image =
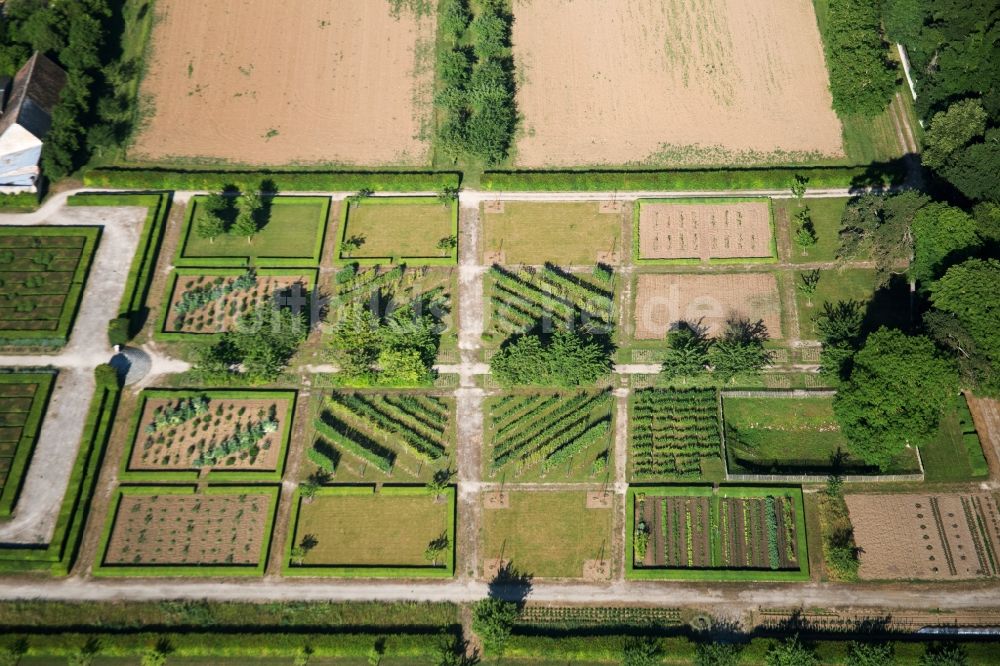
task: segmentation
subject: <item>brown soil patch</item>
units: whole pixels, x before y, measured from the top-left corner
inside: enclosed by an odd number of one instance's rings
[[[149,432],[157,409],[177,405],[178,401],[162,398],[155,398],[146,401],[129,462],[129,470],[186,470],[195,469],[194,461],[202,455],[249,426],[269,417],[277,421],[277,430],[264,435],[256,444],[255,448],[232,454],[210,468],[237,471],[249,470],[262,471],[275,470],[279,461],[281,437],[288,414],[288,402],[284,400],[224,399],[209,399],[207,411],[176,426],[160,428],[154,432]]]
[[[238,276],[186,276],[179,276],[169,305],[165,328],[166,332],[201,333],[220,333],[233,329],[238,317],[266,301],[270,296],[298,284],[304,295],[306,287],[301,277],[291,276],[258,276],[255,286],[249,289],[235,290],[205,306],[181,314],[176,311],[176,306],[182,299],[186,292],[232,284]]]
[[[611,576],[611,561],[606,559],[604,560],[585,560],[583,567],[583,579],[589,581],[598,581],[609,580]]]
[[[597,491],[595,492],[588,492],[586,496],[586,507],[589,509],[609,509],[613,507],[614,493],[610,491],[605,492],[601,491]]]
[[[917,579],[950,580],[994,576],[999,573],[997,555],[1000,551],[1000,515],[995,498],[988,494],[915,495],[847,495],[846,499],[857,545],[861,548],[859,573],[862,579],[876,580],[895,579]]]
[[[639,226],[640,259],[732,258],[755,258],[771,256],[772,240],[769,205],[763,201],[725,204],[682,204],[662,203],[641,205]]]
[[[621,259],[620,253],[617,251],[598,251],[596,258],[597,262],[607,265],[615,265],[619,263]]]
[[[679,321],[700,322],[714,336],[721,333],[727,319],[746,317],[752,321],[763,320],[771,337],[777,339],[782,337],[779,294],[775,276],[770,273],[745,273],[702,275],[680,274],[643,274],[639,276],[634,317],[636,339],[663,339],[670,327]]]
[[[506,509],[510,508],[510,492],[490,492],[483,495],[483,504],[486,509]]]
[[[968,394],[968,403],[972,414],[976,429],[981,441],[983,450],[991,469],[991,476],[995,479],[1000,478],[1000,401],[987,398],[975,398]]]
[[[126,495],[122,498],[111,534],[105,564],[231,564],[238,565],[257,564],[260,559],[270,498],[266,495]]]
[[[505,258],[505,253],[501,250],[496,251],[488,251],[484,253],[484,263],[487,265],[492,265],[496,264],[503,265],[506,263]]]
[[[517,146],[517,166],[532,167],[651,162],[679,165],[757,162],[843,156],[841,126],[834,112],[815,14],[811,0],[694,0],[592,0],[584,3],[568,0],[516,3],[512,40],[517,70],[525,76],[518,90],[518,109],[525,119],[525,131]]]
[[[393,19],[388,2],[345,0],[299,0],[291,11],[264,0],[218,0],[193,4],[188,0],[160,0],[156,5],[158,20],[153,34],[149,72],[143,83],[142,94],[150,98],[155,112],[137,139],[132,158],[154,160],[198,158],[249,164],[335,163],[356,164],[426,164],[429,151],[428,128],[433,81],[432,50],[436,26],[432,16],[418,20],[408,11]]]
[[[484,559],[483,566],[483,580],[491,580],[497,577],[501,571],[510,565],[511,560],[507,559],[494,558]]]
[[[610,214],[621,213],[623,209],[623,201],[603,201],[599,203],[599,212],[603,214]]]
[[[500,200],[484,201],[483,208],[485,214],[503,214],[505,211],[504,201]]]

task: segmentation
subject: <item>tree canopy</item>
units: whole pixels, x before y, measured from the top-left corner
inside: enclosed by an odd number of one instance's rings
[[[591,385],[611,371],[611,350],[605,342],[583,333],[558,330],[550,336],[534,333],[513,338],[494,355],[491,361],[491,371],[498,382],[504,386],[546,386],[569,387]]]
[[[912,190],[894,195],[867,193],[851,201],[845,209],[841,223],[839,256],[851,259],[870,253],[876,265],[878,286],[885,286],[892,274],[902,272],[909,263],[913,250],[913,237],[912,224],[917,213],[930,199],[926,196]]]
[[[830,79],[830,89],[833,99],[833,108],[842,115],[876,116],[885,110],[895,89],[896,74],[888,58],[887,48],[882,38],[878,4],[865,0],[830,0],[828,15],[824,27],[824,44]]]
[[[937,201],[924,206],[914,215],[912,229],[914,241],[914,259],[911,265],[911,276],[923,284],[941,276],[947,266],[967,258],[979,249],[982,242],[977,231],[977,225],[970,215],[962,210]]]

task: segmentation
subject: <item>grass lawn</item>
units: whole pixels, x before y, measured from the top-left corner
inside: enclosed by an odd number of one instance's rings
[[[354,259],[424,257],[448,257],[452,249],[443,250],[437,247],[440,241],[454,235],[454,205],[441,203],[434,197],[400,197],[396,198],[367,198],[350,203],[346,215],[345,228],[339,237],[343,239],[357,238],[361,244],[359,248],[341,252],[341,259]]]
[[[786,259],[792,263],[805,263],[835,260],[840,241],[838,236],[843,212],[850,198],[815,198],[798,201],[794,199],[773,199],[775,219],[779,221],[787,220],[791,242],[791,256]],[[794,217],[802,208],[808,206],[817,237],[817,244],[808,250],[808,254],[804,254],[794,243],[795,221]]]
[[[612,509],[586,509],[586,493],[578,491],[570,492],[515,492],[510,492],[510,507],[505,509],[483,508],[484,541],[481,556],[487,560],[498,558],[511,561],[513,567],[518,571],[540,577],[582,577],[585,560],[611,559]]]
[[[763,398],[737,398],[725,397],[724,402],[727,453],[731,471],[741,473],[822,474],[832,471],[831,459],[839,450],[846,455],[849,444],[841,432],[834,416],[831,397],[787,398],[783,397]],[[918,473],[919,469],[914,452],[909,451],[900,455],[887,473]],[[848,458],[842,462],[845,473],[877,474],[880,470],[867,467],[862,462]]]
[[[959,401],[964,401],[963,397],[957,397],[954,406],[948,409],[939,424],[938,430],[931,439],[919,448],[925,468],[925,481],[930,482],[964,482],[974,479],[985,478],[985,475],[974,475],[972,456],[978,459],[976,466],[987,471],[981,448],[976,446],[974,440],[968,445],[963,435],[962,414],[965,410]]]
[[[301,258],[319,260],[317,242],[325,230],[329,209],[329,199],[322,197],[276,197],[272,202],[269,219],[259,233],[248,243],[247,238],[231,234],[224,234],[213,241],[199,236],[196,231],[202,212],[198,206],[205,197],[194,197],[190,205],[193,209],[188,214],[192,225],[187,233],[181,256],[185,258],[248,257]]]
[[[388,493],[351,494],[347,495],[321,493],[310,502],[301,502],[296,529],[296,541],[301,541],[305,535],[312,535],[318,544],[305,555],[304,566],[430,566],[424,555],[429,543],[448,532],[452,513],[451,502],[444,497],[438,502],[429,494],[400,495]]]
[[[484,253],[503,252],[505,264],[542,264],[548,261],[562,265],[592,265],[598,261],[598,252],[621,252],[623,218],[621,213],[600,213],[599,202],[557,203],[503,202],[503,213],[480,212],[483,234],[482,246]]]
[[[816,293],[811,298],[812,307],[808,306],[807,298],[796,288],[796,302],[799,317],[800,335],[803,339],[818,339],[818,332],[815,325],[815,317],[822,309],[824,302],[835,302],[843,300],[857,300],[867,303],[865,330],[872,331],[883,325],[890,326],[906,326],[909,322],[909,290],[904,280],[894,280],[876,294],[874,290],[875,273],[873,269],[822,270]],[[796,287],[801,278],[799,273],[795,273]]]

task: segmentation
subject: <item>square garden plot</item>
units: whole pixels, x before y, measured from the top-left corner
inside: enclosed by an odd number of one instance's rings
[[[320,488],[313,499],[303,499],[297,493],[290,523],[292,527],[286,548],[284,573],[288,575],[360,577],[406,577],[451,576],[454,570],[455,536],[455,490],[447,487],[437,495],[429,494],[424,486],[336,486]]]
[[[50,395],[57,375],[53,372],[31,372],[27,373],[0,373],[0,517],[7,517],[12,514],[39,435]]]
[[[336,259],[367,264],[380,263],[407,263],[412,265],[457,264],[458,221],[459,217],[457,200],[443,203],[435,197],[352,197],[342,202]]]
[[[63,346],[68,340],[101,231],[100,227],[0,227],[0,346]]]
[[[212,240],[201,236],[197,230],[200,220],[206,215],[203,206],[207,196],[194,196],[188,204],[175,264],[180,267],[201,266],[215,267],[228,266],[315,266],[320,262],[329,213],[330,201],[327,197],[278,196],[268,200],[262,213],[263,225],[252,241],[231,231],[232,221],[235,217],[235,207],[222,215],[231,229]]]
[[[191,269],[179,268],[172,273],[155,338],[163,340],[177,340],[198,339],[232,330],[239,318],[273,297],[279,302],[302,312],[310,312],[311,304],[310,297],[315,287],[316,271],[305,269]]]
[[[630,478],[635,481],[694,479],[721,479],[724,475],[719,417],[718,397],[715,389],[667,389],[649,388],[636,391],[630,398]]]
[[[710,487],[672,486],[650,487],[637,486],[629,488],[627,518],[626,576],[636,579],[731,580],[807,580],[809,575],[805,520],[801,489],[793,487],[721,487],[716,490]]]
[[[119,474],[122,480],[194,480],[206,469],[209,480],[254,481],[281,480],[296,402],[296,391],[217,390],[171,390],[149,389],[142,392],[133,419],[131,444]]]
[[[481,552],[484,577],[490,580],[500,567],[508,564],[519,572],[542,578],[585,578],[595,580],[609,579],[612,556],[613,492],[605,493],[596,490],[592,493],[581,491],[507,491],[485,494],[483,499]]]
[[[92,572],[99,576],[243,576],[262,575],[266,565],[279,487],[211,487],[200,493],[192,486],[182,487],[121,486],[112,504],[102,536],[98,559]]]

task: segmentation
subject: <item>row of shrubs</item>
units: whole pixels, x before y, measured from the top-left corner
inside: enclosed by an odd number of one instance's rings
[[[84,185],[91,187],[148,189],[155,190],[188,190],[215,191],[226,185],[234,185],[242,190],[250,191],[258,189],[262,178],[270,181],[277,191],[306,191],[323,192],[366,191],[433,192],[459,187],[461,175],[455,172],[294,171],[184,170],[125,168],[104,168],[91,170],[84,175]]]

